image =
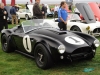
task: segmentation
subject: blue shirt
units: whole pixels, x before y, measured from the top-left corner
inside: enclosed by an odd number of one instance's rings
[[[58,21],[61,22],[63,22],[59,19],[62,18],[65,22],[67,20],[68,14],[66,10],[61,8],[58,10]]]
[[[16,15],[16,11],[15,7],[12,7],[10,10],[10,14],[12,15]]]

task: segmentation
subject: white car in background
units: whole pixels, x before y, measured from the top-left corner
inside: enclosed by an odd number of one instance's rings
[[[92,11],[88,4],[84,3],[77,3],[76,6],[77,8],[80,12],[84,18],[84,22],[82,19],[81,21],[81,18],[76,14],[71,13],[73,14],[69,14],[69,16],[67,24],[67,30],[76,31],[77,31],[89,34],[95,36],[100,36],[100,23],[98,20],[97,22]],[[57,24],[55,25],[58,25],[57,19],[56,22]]]
[[[25,18],[27,20],[31,19],[33,15],[32,14],[30,11],[31,10],[24,9],[20,9],[17,13],[20,18]]]

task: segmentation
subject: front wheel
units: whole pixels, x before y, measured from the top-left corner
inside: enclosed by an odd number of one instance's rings
[[[38,44],[35,49],[34,54],[35,60],[38,67],[42,69],[47,69],[51,67],[52,65],[52,61],[49,53],[45,47],[43,46],[45,45],[39,44]]]
[[[28,20],[29,20],[29,16],[27,15],[25,15],[25,19]]]
[[[80,28],[78,26],[74,26],[69,30],[74,31],[76,31],[81,32]]]
[[[1,40],[2,50],[7,53],[15,51],[14,47],[12,45],[12,41],[10,40],[12,40],[10,36],[9,39],[5,33],[3,36],[2,34]]]

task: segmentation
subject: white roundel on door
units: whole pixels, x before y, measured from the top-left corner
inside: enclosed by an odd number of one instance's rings
[[[31,52],[32,50],[31,41],[29,35],[27,35],[23,37],[23,45],[27,52]]]
[[[85,43],[84,40],[81,39],[81,38],[74,36],[67,36],[69,37],[65,37],[65,41],[68,43],[76,45],[83,45]]]

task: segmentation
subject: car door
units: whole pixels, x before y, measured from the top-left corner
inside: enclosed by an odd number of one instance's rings
[[[33,52],[32,51],[34,43],[35,42],[33,38],[30,37],[30,35],[22,33],[15,33],[17,34],[13,34],[13,37],[15,41],[17,47],[19,51],[26,53],[32,54]]]

